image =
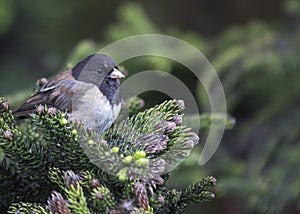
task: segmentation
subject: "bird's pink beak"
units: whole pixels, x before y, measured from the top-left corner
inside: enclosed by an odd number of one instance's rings
[[[125,75],[118,70],[119,69],[113,68],[112,72],[109,74],[109,77],[113,79],[116,79],[125,78]]]

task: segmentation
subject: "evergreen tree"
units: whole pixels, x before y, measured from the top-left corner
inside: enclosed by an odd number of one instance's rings
[[[18,125],[12,114],[9,104],[6,100],[0,99],[0,145],[2,152],[1,157],[0,178],[1,182],[0,209],[9,213],[142,213],[181,213],[187,205],[210,200],[215,197],[210,189],[216,184],[216,178],[208,177],[193,185],[188,186],[185,190],[170,189],[165,185],[168,178],[167,167],[171,166],[188,155],[199,140],[198,136],[189,129],[181,124],[184,105],[181,100],[171,100],[139,113],[138,106],[134,101],[130,112],[131,116],[122,121],[100,135],[95,134],[92,130],[85,130],[80,122],[69,122],[67,113],[45,106],[37,106],[35,113],[28,119]],[[105,171],[97,166],[106,166]]]

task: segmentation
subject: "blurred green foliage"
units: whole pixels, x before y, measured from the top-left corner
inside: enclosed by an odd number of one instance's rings
[[[0,35],[6,33],[6,31],[8,31],[11,26],[13,22],[14,14],[13,5],[11,1],[7,0],[1,0],[0,3]]]

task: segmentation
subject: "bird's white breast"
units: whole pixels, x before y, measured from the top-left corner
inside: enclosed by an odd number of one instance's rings
[[[93,86],[88,89],[84,95],[77,95],[79,96],[74,95],[72,108],[73,110],[70,116],[70,120],[78,120],[83,124],[85,128],[89,128],[94,130],[99,133],[101,133],[110,127],[118,115],[121,109],[121,103],[117,105],[111,106],[110,102],[106,98],[99,90],[97,86]]]

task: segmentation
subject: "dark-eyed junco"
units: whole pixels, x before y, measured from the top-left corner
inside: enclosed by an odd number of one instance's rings
[[[119,79],[125,77],[118,69],[116,63],[108,56],[101,54],[94,54],[87,57],[70,70],[67,70],[53,78],[45,85],[41,89],[38,93],[34,95],[25,103],[13,112],[15,117],[23,117],[33,113],[37,106],[45,104],[50,107],[54,107],[60,110],[68,111],[70,120],[77,120],[83,123],[84,127],[92,129],[99,133],[100,133],[109,128],[118,115],[121,108],[120,83]]]

